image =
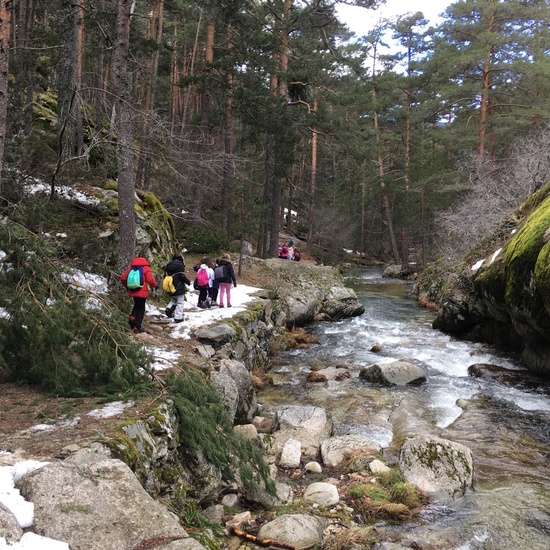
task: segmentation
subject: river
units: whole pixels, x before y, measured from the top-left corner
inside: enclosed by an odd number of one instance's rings
[[[419,548],[436,548],[458,550],[518,550],[550,550],[550,384],[510,384],[468,376],[468,367],[475,363],[491,364],[517,371],[521,378],[524,371],[519,358],[482,344],[461,341],[432,329],[433,313],[419,308],[410,294],[410,284],[382,278],[380,268],[365,268],[348,281],[367,310],[360,317],[312,326],[308,330],[321,341],[306,350],[291,350],[280,355],[273,364],[274,385],[260,393],[260,405],[266,412],[281,404],[308,404],[324,407],[333,417],[335,435],[354,433],[365,435],[379,443],[384,449],[383,455],[389,464],[397,460],[400,444],[407,435],[426,432],[465,444],[472,450],[475,472],[475,489],[449,506],[430,505],[412,520],[398,526],[380,525],[379,529],[395,539],[417,544]],[[428,374],[428,381],[421,386],[379,388],[353,377],[343,382],[332,380],[325,384],[305,383],[305,377],[313,366],[329,370],[344,365],[366,365],[397,360],[406,359],[421,365]],[[382,348],[380,352],[370,351],[375,343]]]

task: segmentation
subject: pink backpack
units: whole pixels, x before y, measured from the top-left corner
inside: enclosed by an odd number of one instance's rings
[[[202,287],[207,286],[208,286],[209,282],[209,278],[208,271],[204,268],[200,268],[197,273],[196,279],[197,281],[198,286]]]

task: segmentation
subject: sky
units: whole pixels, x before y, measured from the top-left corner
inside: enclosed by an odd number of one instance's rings
[[[407,13],[414,13],[421,11],[431,24],[436,24],[442,20],[437,16],[442,13],[448,6],[457,0],[411,0],[407,1],[399,0],[387,0],[384,6],[376,10],[372,10],[344,5],[339,5],[337,10],[341,20],[346,23],[349,28],[359,36],[365,36],[381,19],[404,15]]]

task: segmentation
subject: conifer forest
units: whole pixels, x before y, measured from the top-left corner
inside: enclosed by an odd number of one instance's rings
[[[0,196],[8,203],[14,202],[27,182],[39,180],[50,185],[52,200],[58,186],[109,180],[118,182],[121,263],[134,255],[134,189],[152,191],[175,218],[177,226],[188,240],[207,234],[212,240],[246,239],[254,244],[260,257],[276,256],[280,230],[304,237],[310,253],[335,259],[346,248],[362,256],[407,265],[411,249],[423,263],[442,254],[461,253],[550,177],[550,2],[546,0],[460,0],[448,6],[439,24],[432,26],[421,13],[405,12],[415,3],[403,3],[403,15],[354,35],[337,16],[337,4],[348,3],[375,11],[381,2],[369,0],[0,0]]]

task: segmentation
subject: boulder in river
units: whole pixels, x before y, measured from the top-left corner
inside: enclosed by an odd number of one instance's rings
[[[381,364],[373,364],[360,370],[359,377],[362,379],[374,383],[385,385],[397,385],[420,384],[426,381],[426,374],[422,368],[407,361],[399,360],[391,363]]]
[[[462,444],[429,435],[418,435],[418,436],[407,439],[401,448],[399,462],[399,466],[404,478],[430,497],[432,501],[441,504],[447,504],[456,498],[464,495],[466,491],[472,487],[473,481],[473,463],[470,449]]]

